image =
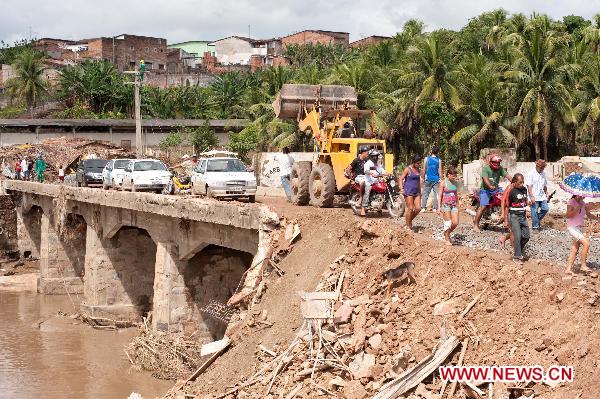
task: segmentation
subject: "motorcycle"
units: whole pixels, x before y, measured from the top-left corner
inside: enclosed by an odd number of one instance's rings
[[[390,218],[398,218],[404,216],[405,205],[403,196],[399,193],[393,176],[384,176],[379,178],[377,182],[372,185],[369,200],[369,204],[365,211],[370,212],[374,211],[381,213],[384,208],[387,209]],[[360,186],[352,178],[350,185],[350,189],[349,204],[355,214],[359,215],[361,206],[360,201]]]
[[[482,216],[483,227],[485,228],[491,225],[499,225],[503,222],[501,210],[502,198],[504,194],[503,191],[498,190],[492,197],[490,200],[489,206],[487,207]],[[474,217],[480,205],[480,193],[479,189],[474,189],[471,195],[471,204],[476,210],[465,210]]]
[[[191,177],[187,176],[179,177],[177,173],[173,173],[172,177],[167,184],[163,189],[162,194],[168,195],[179,194],[187,194],[191,193],[192,186],[191,181]]]

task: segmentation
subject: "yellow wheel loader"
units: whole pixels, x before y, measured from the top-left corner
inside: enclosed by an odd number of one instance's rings
[[[362,148],[375,149],[384,155],[384,167],[387,173],[393,173],[393,154],[387,154],[385,140],[378,139],[373,127],[374,111],[357,109],[357,94],[352,86],[284,84],[272,105],[277,117],[281,119],[297,119],[300,131],[312,133],[315,146],[315,155],[312,162],[295,162],[291,172],[292,202],[298,205],[311,204],[318,207],[329,207],[333,205],[334,195],[350,195],[350,180],[346,173],[347,168]],[[402,196],[395,194],[391,212],[396,217],[404,214],[404,202]]]

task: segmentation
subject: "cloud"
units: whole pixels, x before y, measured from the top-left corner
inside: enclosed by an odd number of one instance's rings
[[[28,37],[31,31],[34,37],[48,37],[75,39],[114,35],[125,33],[163,37],[171,43],[185,40],[204,39],[212,40],[235,34],[248,36],[248,24],[253,37],[262,38],[277,37],[305,29],[320,29],[350,32],[352,40],[373,34],[391,35],[400,30],[407,20],[413,18],[422,20],[429,29],[445,28],[458,29],[474,16],[501,7],[512,13],[521,12],[528,15],[533,12],[546,13],[555,18],[560,18],[565,15],[574,14],[590,19],[598,10],[596,1],[584,0],[503,0],[386,0],[374,1],[360,0],[352,1],[334,0],[310,2],[295,0],[176,0],[169,2],[162,0],[146,0],[142,1],[116,0],[93,1],[89,0],[29,0],[19,2],[13,1],[10,7],[5,7],[0,15],[0,39],[9,42]]]

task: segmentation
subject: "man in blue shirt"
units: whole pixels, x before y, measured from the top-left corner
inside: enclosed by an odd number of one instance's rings
[[[434,146],[431,151],[431,155],[425,159],[424,167],[422,170],[422,178],[424,181],[422,195],[422,209],[426,210],[429,195],[433,189],[432,207],[434,212],[437,212],[438,208],[438,192],[440,180],[440,176],[442,175],[442,164],[441,160],[438,156],[439,152],[439,146]]]

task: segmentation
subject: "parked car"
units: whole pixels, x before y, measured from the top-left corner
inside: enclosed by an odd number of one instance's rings
[[[130,161],[130,159],[115,159],[109,161],[104,168],[102,172],[102,185],[103,189],[108,190],[109,188],[118,189],[122,186],[123,178],[125,172],[125,168]]]
[[[108,160],[102,159],[86,159],[79,162],[76,173],[75,178],[75,183],[77,187],[84,187],[94,185],[102,185],[102,173],[104,168],[108,162]]]
[[[132,192],[141,191],[153,191],[160,193],[169,182],[172,176],[165,164],[158,160],[154,159],[137,159],[135,160],[130,160],[124,170],[122,186],[122,190],[131,190]]]
[[[254,202],[257,188],[257,184],[256,179],[253,174],[249,172],[243,162],[236,158],[230,157],[217,157],[213,158],[200,158],[192,176],[192,193],[204,195],[208,197],[223,198],[248,198],[250,202]]]

